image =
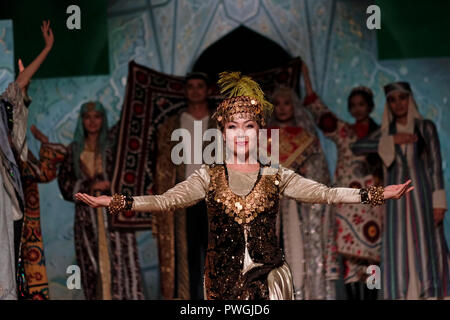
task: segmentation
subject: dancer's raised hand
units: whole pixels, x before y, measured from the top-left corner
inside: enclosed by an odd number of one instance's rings
[[[54,38],[52,30],[50,27],[50,20],[46,20],[48,21],[43,21],[41,28],[41,29],[45,43],[45,47],[49,49],[51,49],[53,45],[54,41]]]
[[[45,44],[44,48],[38,56],[25,68],[21,60],[19,60],[19,74],[16,80],[16,82],[21,89],[25,90],[30,81],[32,77],[37,71],[43,62],[46,58],[52,47],[54,43],[54,38],[52,30],[50,27],[50,21],[43,21],[41,28]]]

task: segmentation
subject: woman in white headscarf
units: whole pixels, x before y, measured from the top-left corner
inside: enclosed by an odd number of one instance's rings
[[[422,117],[418,111],[410,85],[404,81],[385,85],[386,102],[380,135],[372,139],[355,144],[354,152],[368,151],[376,147],[384,163],[386,183],[390,184],[403,179],[411,179],[416,189],[400,201],[387,203],[384,224],[382,259],[382,271],[384,294],[387,299],[443,298],[450,295],[449,253],[444,238],[442,221],[447,208],[444,185],[439,138],[434,123]]]
[[[287,262],[291,268],[294,287],[294,295],[297,300],[306,299],[336,299],[335,280],[339,279],[334,228],[335,220],[329,206],[318,204],[314,205],[297,203],[294,199],[281,199],[278,231],[281,235],[282,244]],[[313,118],[302,105],[297,94],[292,88],[281,87],[276,89],[272,95],[274,107],[274,112],[270,122],[270,128],[280,128],[280,160],[286,159],[282,164],[308,178],[329,185],[330,177],[326,159],[318,138]]]

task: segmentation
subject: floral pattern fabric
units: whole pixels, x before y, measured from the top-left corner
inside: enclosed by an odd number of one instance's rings
[[[339,204],[333,208],[336,216],[337,231],[336,238],[338,252],[345,258],[344,278],[346,282],[357,281],[363,277],[364,266],[369,263],[379,263],[380,257],[382,221],[381,208],[377,207],[373,208],[369,205]],[[351,145],[359,139],[355,126],[339,119],[316,95],[305,99],[305,106],[312,114],[316,123],[326,137],[332,140],[337,145],[338,159],[335,174],[335,184],[343,187],[358,188],[366,188],[372,185],[380,183],[379,177],[373,175],[373,167],[368,163],[366,155],[355,156],[351,149]]]

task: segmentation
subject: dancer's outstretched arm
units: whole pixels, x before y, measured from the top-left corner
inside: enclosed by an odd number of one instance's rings
[[[43,21],[41,28],[43,36],[45,43],[45,47],[41,52],[28,66],[24,68],[21,60],[19,60],[19,68],[22,69],[23,67],[23,71],[19,73],[18,78],[17,76],[16,82],[22,90],[28,85],[32,77],[37,71],[43,62],[46,58],[52,47],[54,42],[54,38],[52,30],[50,27],[50,21]]]
[[[301,202],[310,203],[325,203],[330,204],[351,203],[355,204],[362,203],[361,189],[349,188],[329,187],[323,184],[304,177],[288,169],[283,169],[282,183],[281,187],[284,196],[295,199]],[[410,192],[415,187],[410,187],[411,180],[407,180],[404,184],[385,186],[382,195],[384,200],[401,198],[404,194]],[[368,193],[369,200],[371,200],[372,194]]]
[[[134,211],[151,212],[162,212],[191,206],[196,203],[205,198],[207,187],[209,183],[209,173],[204,165],[201,169],[197,170],[184,181],[179,183],[161,195],[134,196],[132,206],[130,209]],[[84,202],[92,207],[108,207],[112,199],[110,196],[102,196],[96,197],[83,193],[74,194],[76,199]]]
[[[168,211],[174,209],[188,207],[205,198],[209,182],[209,172],[203,167],[193,174],[186,180],[178,184],[161,195],[153,195],[132,197],[133,201],[131,210],[135,211],[154,212]],[[303,177],[290,170],[285,170],[282,177],[283,183],[281,187],[283,195],[303,202],[336,204],[343,203],[362,203],[361,189],[347,188],[330,188],[325,185]],[[409,180],[403,184],[397,185],[392,185],[385,187],[382,196],[384,200],[401,198],[404,194],[411,191],[415,187],[409,187],[411,180]],[[102,196],[96,197],[83,193],[76,193],[75,198],[86,203],[92,207],[107,207],[111,204],[112,197],[108,196]],[[372,194],[368,192],[368,199],[371,200]]]

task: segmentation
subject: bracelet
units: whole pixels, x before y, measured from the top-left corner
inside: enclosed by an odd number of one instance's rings
[[[114,194],[112,197],[112,198],[108,207],[108,210],[110,214],[117,214],[124,210],[126,205],[125,196],[124,196],[120,194]]]
[[[361,201],[362,204],[369,204],[374,207],[374,206],[378,206],[383,205],[385,201],[384,196],[384,187],[380,186],[371,186],[367,189],[364,188],[360,189]],[[369,195],[370,193],[370,197],[369,199]]]
[[[127,211],[131,210],[133,205],[134,200],[132,196],[126,195],[125,198],[125,206],[124,210]]]
[[[123,211],[127,211],[131,210],[134,201],[133,197],[129,196],[130,195],[125,196],[120,194],[113,194],[112,198],[108,207],[108,210],[110,214],[117,214]]]
[[[385,201],[384,196],[384,187],[380,186],[370,186],[368,191],[369,191],[371,198],[371,200],[370,201],[372,206],[378,206],[383,205]]]
[[[370,204],[369,194],[367,189],[363,188],[361,189],[360,189],[361,201],[362,204]]]

